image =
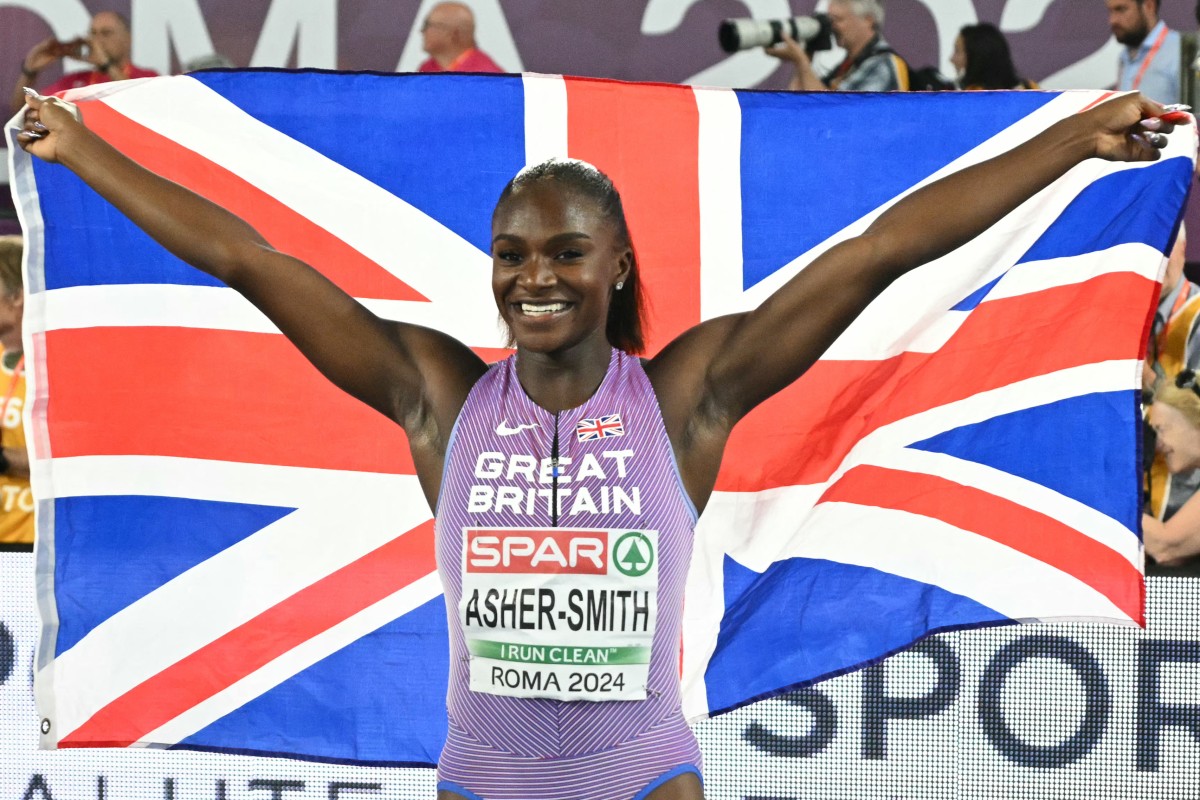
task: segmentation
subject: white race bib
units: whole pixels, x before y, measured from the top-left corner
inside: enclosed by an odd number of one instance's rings
[[[523,529],[468,528],[463,531],[462,596],[457,609],[470,654],[470,690],[515,697],[600,701],[645,699],[652,642],[657,617],[658,531],[619,529]]]

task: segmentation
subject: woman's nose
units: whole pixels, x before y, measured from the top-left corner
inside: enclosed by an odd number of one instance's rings
[[[528,259],[521,269],[519,280],[522,284],[529,286],[541,286],[552,285],[556,279],[554,271],[545,259],[536,256]]]

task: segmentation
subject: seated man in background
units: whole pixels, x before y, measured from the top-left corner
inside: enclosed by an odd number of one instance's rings
[[[1186,369],[1200,369],[1200,335],[1196,332],[1200,326],[1200,287],[1188,281],[1184,275],[1186,244],[1186,230],[1182,225],[1169,256],[1160,294],[1160,299],[1152,324],[1146,362],[1143,369],[1143,387],[1151,391],[1168,375],[1172,376]],[[1185,471],[1170,475],[1161,453],[1156,453],[1150,472],[1148,499],[1149,513],[1158,520],[1168,520],[1200,487],[1200,471]]]
[[[0,241],[0,390],[4,393],[0,408],[0,539],[0,545],[32,545],[34,538],[34,504],[29,481],[29,466],[23,423],[25,399],[24,363],[22,337],[23,313],[23,286],[21,265],[23,246],[21,236],[1,236]]]
[[[130,61],[131,33],[128,21],[119,13],[112,11],[102,11],[93,16],[87,37],[63,43],[52,36],[32,48],[23,60],[21,74],[10,101],[10,108],[15,113],[25,106],[24,87],[37,88],[35,84],[40,71],[57,59],[71,57],[86,61],[93,65],[92,69],[69,73],[40,91],[44,94],[54,94],[71,89],[112,81],[155,76],[155,72],[135,66]]]
[[[1149,414],[1149,420],[1155,431],[1158,452],[1164,459],[1167,469],[1174,475],[1200,469],[1200,388],[1197,384],[1197,373],[1189,369],[1160,381]],[[1193,495],[1172,515],[1164,521],[1143,514],[1143,533],[1146,553],[1154,559],[1157,566],[1146,565],[1148,574],[1200,577],[1200,496]]]
[[[766,48],[768,54],[793,63],[795,71],[788,88],[793,91],[889,91],[909,89],[908,66],[882,38],[884,12],[881,0],[831,0],[828,11],[832,30],[838,45],[847,51],[844,60],[827,75],[818,76],[804,47],[787,36],[782,44]]]
[[[422,27],[424,51],[431,56],[417,68],[419,72],[474,72],[499,73],[504,72],[491,58],[477,48],[475,40],[475,22],[473,13],[469,7],[459,2],[444,2],[432,7]]]

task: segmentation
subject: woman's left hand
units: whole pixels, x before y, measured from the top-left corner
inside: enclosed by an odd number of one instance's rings
[[[1107,160],[1132,162],[1157,160],[1160,156],[1160,150],[1167,145],[1167,135],[1173,131],[1174,125],[1159,118],[1167,111],[1163,106],[1137,93],[1130,93],[1102,103],[1077,116],[1081,123],[1086,125],[1093,139],[1094,156]]]

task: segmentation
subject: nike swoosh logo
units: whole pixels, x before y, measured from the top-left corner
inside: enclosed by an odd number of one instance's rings
[[[523,430],[537,428],[540,426],[536,423],[528,424],[519,424],[514,427],[508,427],[507,420],[503,420],[495,429],[495,433],[500,436],[510,436],[519,433]]]

